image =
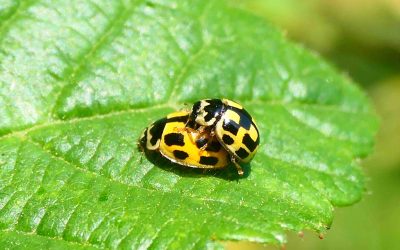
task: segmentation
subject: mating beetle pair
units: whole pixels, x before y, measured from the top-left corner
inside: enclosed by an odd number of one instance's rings
[[[193,106],[191,112],[182,111],[171,113],[166,117],[158,120],[145,129],[139,141],[140,148],[145,152],[154,151],[160,152],[162,156],[178,164],[189,167],[195,168],[214,169],[226,167],[231,162],[236,166],[239,175],[243,175],[243,171],[239,163],[246,163],[251,161],[255,154],[260,142],[258,129],[254,121],[248,112],[238,103],[225,99],[207,99],[196,102]]]

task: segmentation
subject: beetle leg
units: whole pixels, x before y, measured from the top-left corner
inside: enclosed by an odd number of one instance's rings
[[[203,146],[199,148],[200,151],[204,151],[207,147],[208,145],[208,141],[207,143],[203,145]]]
[[[204,168],[202,172],[203,175],[205,175],[209,173],[209,169],[205,168]]]
[[[189,136],[189,138],[192,144],[193,144],[197,141],[200,134],[199,133],[197,130],[189,127],[185,127],[181,128],[176,127],[175,126],[174,131],[179,132],[187,132]],[[195,135],[195,136],[193,135],[194,133]]]
[[[212,130],[210,132],[210,137],[213,138],[215,136],[215,132],[216,131]]]
[[[242,168],[237,162],[236,158],[233,156],[231,156],[231,161],[235,166],[238,172],[239,177],[240,176],[243,176],[244,172]]]
[[[190,136],[192,143],[194,143],[196,142],[207,134],[207,132],[204,128],[203,126],[196,130],[191,128],[187,128],[190,132]],[[203,146],[201,147],[204,151],[203,147],[205,148],[207,146],[209,139],[208,137],[207,139],[207,144],[206,142],[205,147]]]
[[[205,137],[206,141],[199,149],[199,156],[201,156],[204,151],[205,151],[208,146],[210,141],[210,137],[206,137],[206,139]],[[196,144],[197,146],[197,143]]]
[[[203,126],[201,127],[200,127],[198,131],[199,131],[196,135],[196,142],[199,140],[204,139],[202,138],[206,139],[206,142],[200,148],[199,154],[200,156],[202,151],[203,152],[208,146],[213,139],[215,135],[215,134],[214,130],[209,130],[208,127]]]

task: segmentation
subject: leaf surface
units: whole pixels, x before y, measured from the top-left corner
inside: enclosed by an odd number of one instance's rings
[[[263,243],[284,243],[286,230],[299,231],[305,229],[323,232],[331,225],[334,206],[346,206],[360,200],[364,189],[364,177],[356,160],[370,153],[376,128],[376,119],[366,97],[351,81],[315,55],[289,42],[274,28],[257,17],[221,1],[60,1],[6,1],[0,12],[0,244],[24,248],[36,247],[83,248],[218,248],[217,242],[225,240],[245,240]],[[260,127],[261,146],[245,179],[235,180],[234,169],[205,173],[175,166],[162,161],[153,165],[137,150],[136,143],[141,132],[149,123],[196,100],[213,97],[223,97],[241,102],[254,117]]]

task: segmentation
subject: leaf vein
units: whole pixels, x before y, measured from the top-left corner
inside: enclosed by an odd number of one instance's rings
[[[308,170],[314,171],[327,176],[332,177],[332,176],[347,181],[354,183],[356,183],[356,181],[345,175],[340,175],[334,172],[330,171],[323,170],[318,168],[310,167],[305,166],[298,162],[294,161],[290,161],[282,158],[276,157],[264,152],[260,152],[266,157],[270,158],[270,159],[283,162],[303,169]]]
[[[38,228],[42,227],[44,220],[52,207],[57,204],[57,203],[59,200],[59,196],[56,196],[55,200],[53,201],[51,205],[47,206],[46,210],[40,219],[40,220],[37,225],[37,229],[35,231],[36,233]],[[59,187],[58,194],[64,190],[72,179],[73,179],[74,175],[75,174],[73,174],[69,176],[66,181],[65,180],[60,188]],[[37,233],[37,235],[42,235],[38,233]]]
[[[51,109],[51,114],[56,115],[56,110],[61,104],[62,99],[67,93],[71,88],[77,84],[77,78],[88,63],[97,53],[99,51],[105,46],[110,44],[112,40],[119,36],[120,32],[122,31],[123,25],[133,14],[135,10],[142,2],[140,2],[136,5],[132,4],[126,8],[125,6],[121,6],[119,11],[114,18],[111,18],[109,23],[105,29],[92,45],[79,56],[74,67],[66,69],[64,74],[67,74],[64,77],[65,84],[62,86],[55,99],[54,105]]]
[[[23,13],[28,9],[35,3],[39,1],[33,0],[26,0],[24,1],[19,1],[17,7],[15,7],[11,14],[10,14],[6,20],[2,20],[0,23],[0,43],[5,36],[5,34],[11,25],[18,20],[22,13]]]
[[[44,128],[58,125],[63,124],[75,124],[83,121],[87,121],[99,119],[106,119],[106,118],[125,114],[136,113],[142,113],[147,111],[151,111],[155,109],[169,108],[173,109],[174,107],[167,104],[162,104],[158,105],[140,108],[132,108],[124,110],[113,111],[108,113],[103,114],[99,114],[91,116],[81,117],[65,120],[58,119],[50,122],[39,123],[35,125],[30,127],[12,131],[12,132],[0,136],[0,140],[3,139],[12,137],[16,136],[17,137],[23,137],[30,132],[40,129]]]
[[[103,176],[98,173],[90,171],[79,166],[71,162],[70,162],[63,158],[46,149],[40,144],[32,140],[26,139],[31,143],[41,149],[46,153],[53,159],[58,160],[75,169],[80,172],[87,174],[90,176],[98,178],[102,178],[109,181],[129,188],[133,188],[142,189],[150,192],[154,192],[166,194],[177,193],[181,196],[180,192],[172,190],[163,190],[152,188],[147,188],[143,186],[139,185],[133,185],[108,176]],[[231,205],[229,202],[222,200],[218,200],[210,197],[202,198],[194,196],[188,194],[184,197],[198,201],[204,202],[204,201],[217,203]],[[242,205],[242,206],[252,210],[256,210],[255,208],[247,205]],[[269,210],[270,213],[273,210]]]
[[[303,120],[293,114],[287,106],[283,106],[286,112],[295,120],[302,124],[303,126],[308,128],[316,132],[326,138],[331,139],[335,139],[341,141],[345,141],[355,143],[361,143],[357,140],[354,140],[350,138],[346,138],[338,136],[333,134],[329,135],[323,132],[317,128],[309,124]]]
[[[41,179],[38,186],[34,192],[30,195],[24,204],[21,210],[21,212],[18,217],[15,224],[18,225],[21,218],[23,216],[25,207],[28,205],[31,200],[39,191],[43,184],[44,178],[48,169],[49,164],[47,164],[45,168],[41,177]],[[37,173],[36,171],[35,174]]]
[[[68,240],[60,237],[52,237],[48,235],[43,235],[32,233],[27,232],[19,230],[12,230],[5,229],[7,230],[0,230],[0,232],[4,232],[15,233],[20,234],[26,236],[36,236],[36,237],[48,239],[57,241],[61,241],[69,243],[69,244],[81,247],[82,245],[87,246],[89,246],[97,249],[101,249],[98,245],[90,244],[85,242],[83,243],[81,242]]]

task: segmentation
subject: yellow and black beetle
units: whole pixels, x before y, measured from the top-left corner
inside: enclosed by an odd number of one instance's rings
[[[255,122],[249,113],[239,104],[227,99],[205,99],[197,102],[193,105],[189,118],[189,120],[186,127],[190,130],[194,129],[199,132],[200,135],[205,134],[210,134],[211,138],[217,137],[218,140],[229,153],[231,156],[231,160],[237,168],[240,175],[244,174],[238,162],[246,163],[251,161],[257,151],[260,141],[260,137],[258,128]]]

